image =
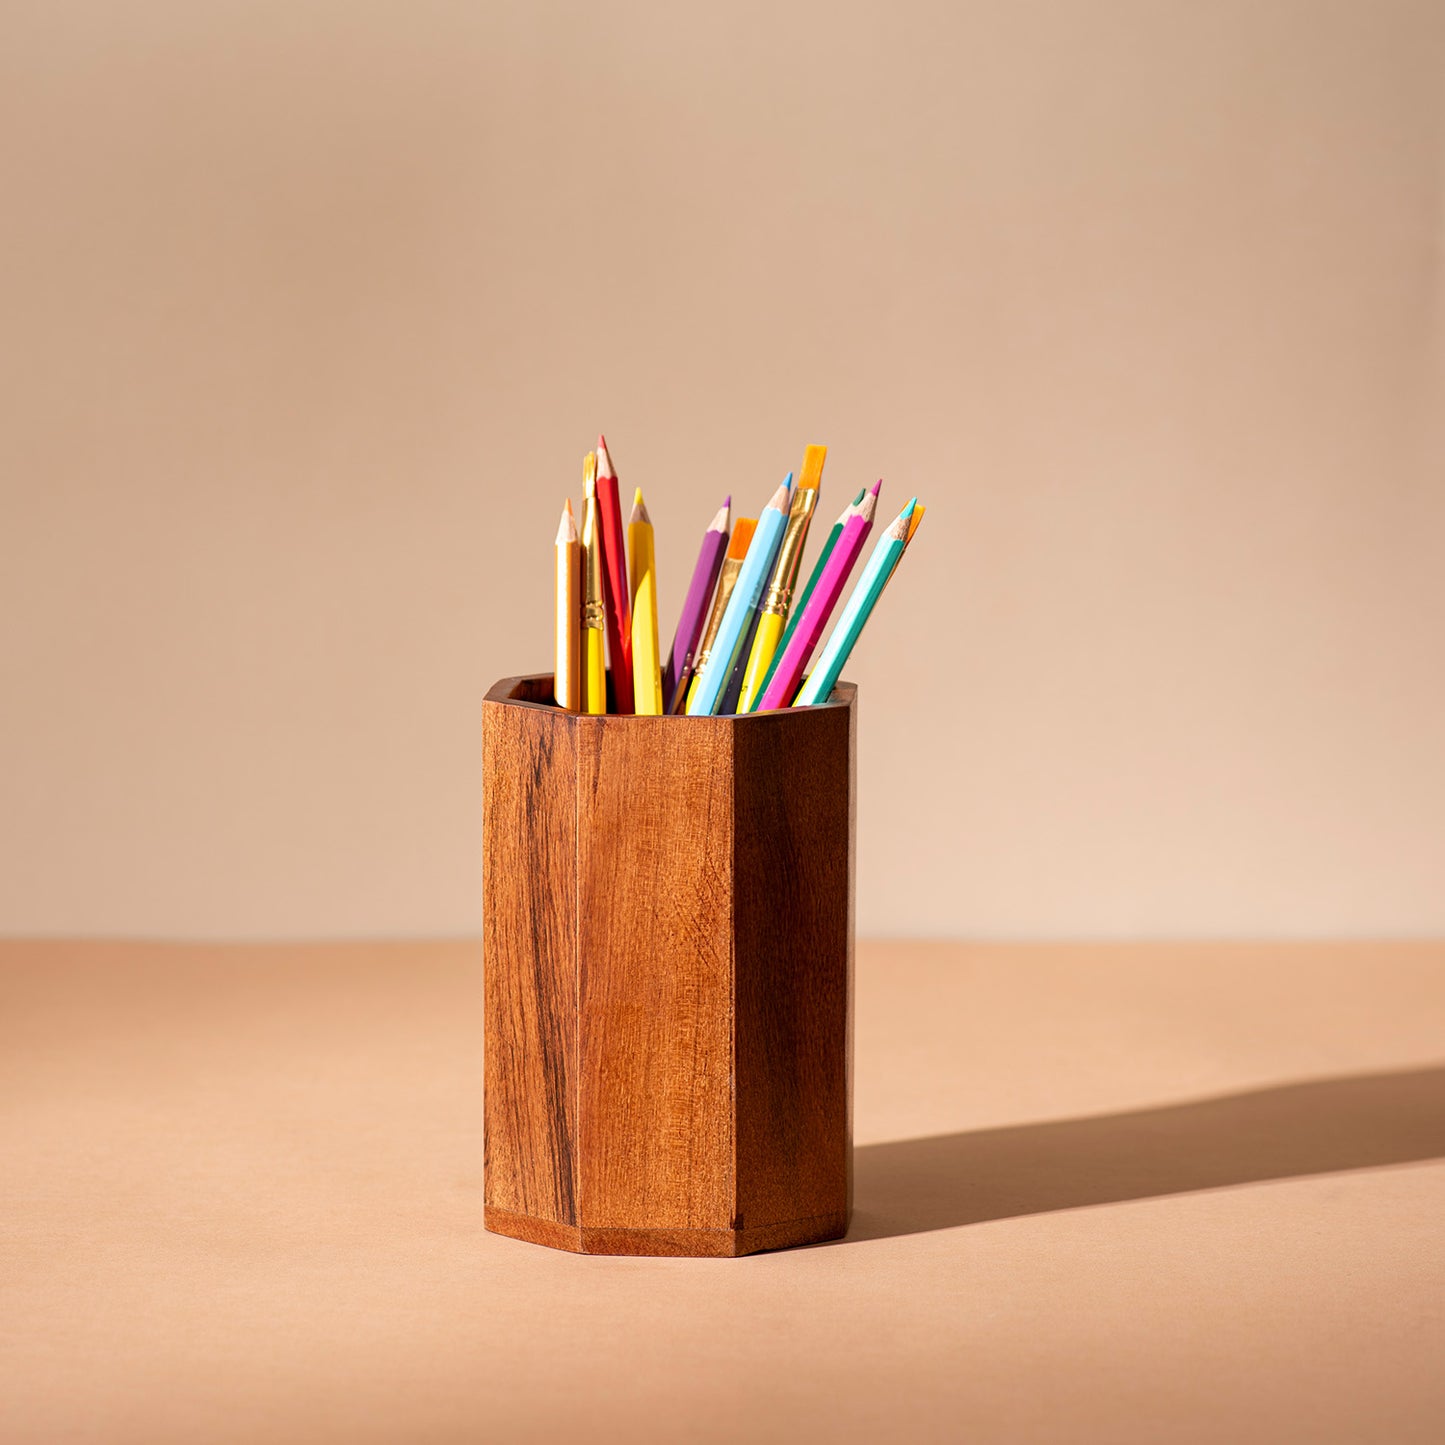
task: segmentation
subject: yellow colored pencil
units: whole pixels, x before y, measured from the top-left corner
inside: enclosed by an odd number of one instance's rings
[[[759,612],[753,644],[745,670],[737,707],[739,714],[751,711],[761,694],[777,647],[786,625],[810,521],[816,506],[827,449],[819,444],[806,447],[800,479],[791,499],[788,520],[772,575]]]
[[[570,712],[580,711],[581,677],[579,660],[582,610],[582,553],[570,499],[564,505],[556,540],[556,598],[555,623],[554,697],[558,706]]]
[[[639,486],[628,526],[627,549],[630,571],[631,609],[631,651],[633,680],[634,712],[640,715],[659,715],[663,712],[656,592],[654,532]]]
[[[581,543],[583,554],[583,599],[581,711],[591,714],[604,714],[607,709],[605,649],[605,611],[603,599],[602,561],[596,490],[596,455],[590,451],[584,460],[584,507]]]

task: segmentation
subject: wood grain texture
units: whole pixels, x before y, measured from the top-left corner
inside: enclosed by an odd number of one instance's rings
[[[848,1211],[851,1150],[849,1048],[851,1031],[853,716],[850,706],[752,715],[735,729],[733,778],[735,829],[733,866],[737,1146],[737,1228]]]
[[[489,693],[485,714],[485,851],[487,970],[487,1228],[556,1248],[603,1254],[728,1256],[836,1237],[847,1229],[850,1205],[854,691],[845,683],[828,707],[734,717],[569,716],[548,705],[550,677],[505,680]]]
[[[488,1231],[557,1249],[572,1252],[585,1252],[583,1245],[583,1231],[573,1224],[563,1223],[535,1215],[520,1213],[487,1203],[484,1208],[484,1225]]]
[[[484,829],[483,900],[487,1048],[484,1054],[486,1204],[566,1224],[576,1224],[576,1109],[577,1037],[575,752],[572,716],[558,709],[497,699],[493,692],[484,703],[483,747]]]
[[[734,1128],[732,1097],[731,908],[731,729],[726,720],[661,717],[590,718],[578,729],[578,909],[582,1067],[578,1117],[585,1144],[581,1162],[582,1225],[592,1228],[732,1228]]]

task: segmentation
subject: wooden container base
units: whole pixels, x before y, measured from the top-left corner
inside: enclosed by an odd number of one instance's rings
[[[488,1231],[533,1243],[581,1254],[669,1257],[732,1257],[842,1238],[848,1229],[848,1215],[841,1212],[745,1229],[659,1229],[575,1227],[487,1205],[483,1220]]]

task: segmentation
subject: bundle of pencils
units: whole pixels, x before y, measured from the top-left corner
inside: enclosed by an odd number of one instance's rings
[[[807,446],[797,485],[791,471],[757,518],[731,519],[731,496],[726,498],[706,529],[669,652],[660,653],[654,530],[640,487],[636,490],[624,545],[618,479],[603,437],[584,459],[581,533],[569,499],[564,505],[556,542],[556,620],[554,694],[558,706],[574,712],[707,715],[763,711],[826,703],[860,635],[919,526],[925,510],[914,497],[886,528],[871,552],[817,659],[813,660],[871,531],[882,483],[860,490],[831,527],[804,587],[794,600],[809,528],[820,494],[826,447]]]

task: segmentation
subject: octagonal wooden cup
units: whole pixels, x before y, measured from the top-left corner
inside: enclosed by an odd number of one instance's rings
[[[550,674],[499,681],[484,703],[485,1223],[489,1230],[561,1249],[597,1254],[729,1256],[841,1237],[850,1218],[856,689],[841,683],[826,706],[702,718],[569,714],[552,705]]]

